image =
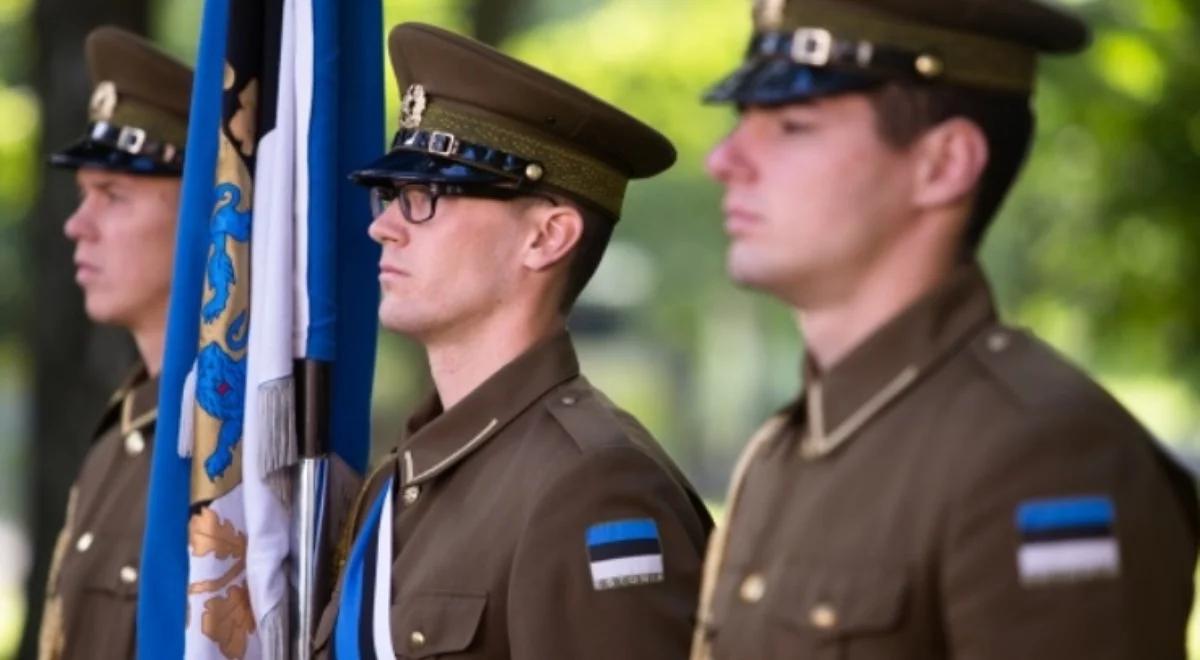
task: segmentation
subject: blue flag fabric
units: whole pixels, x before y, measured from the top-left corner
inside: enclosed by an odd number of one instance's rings
[[[367,195],[347,175],[373,159],[385,148],[383,24],[382,3],[378,0],[320,0],[316,1],[317,53],[322,52],[321,30],[333,30],[339,54],[336,60],[337,93],[324,93],[315,98],[313,127],[328,126],[336,115],[336,140],[329,131],[321,131],[330,147],[310,150],[310,171],[317,171],[318,159],[331,152],[336,157],[322,163],[337,163],[336,168],[321,169],[323,178],[311,181],[312,200],[323,200],[309,210],[310,225],[321,220],[323,231],[310,229],[310,249],[319,241],[312,237],[336,234],[336,249],[332,262],[322,267],[327,285],[312,282],[316,268],[310,269],[310,306],[307,354],[314,359],[334,359],[331,435],[331,449],[359,473],[365,473],[369,451],[371,384],[376,354],[379,298],[378,275],[380,248],[366,233],[372,218]],[[312,295],[328,285],[333,295],[323,298]],[[332,328],[334,349],[324,338],[328,328]],[[334,68],[326,59],[317,57],[318,65]],[[334,215],[320,215],[317,210],[334,208]],[[318,74],[313,86],[328,83]],[[324,198],[328,191],[335,191],[334,202]],[[324,16],[336,17],[327,24],[320,22]],[[334,309],[335,321],[329,322],[329,310]],[[321,303],[332,298],[336,304]],[[322,263],[310,256],[310,263]],[[318,131],[308,133],[314,139]]]
[[[191,460],[180,458],[173,441],[179,434],[181,401],[184,381],[194,362],[199,335],[199,313],[207,255],[195,246],[208,246],[208,220],[215,200],[214,178],[218,149],[216,136],[222,118],[222,106],[212,101],[221,97],[229,0],[207,0],[204,8],[190,111],[185,170],[183,176],[165,354],[160,382],[159,412],[150,478],[147,517],[141,562],[137,623],[137,645],[139,658],[182,658],[188,569],[187,530]]]

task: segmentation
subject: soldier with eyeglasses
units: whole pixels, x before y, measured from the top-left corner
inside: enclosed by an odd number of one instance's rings
[[[689,484],[645,428],[582,377],[565,318],[604,254],[630,179],[654,176],[675,162],[671,143],[648,125],[570,85],[469,39],[426,25],[404,24],[391,31],[388,49],[404,99],[401,126],[390,152],[353,176],[370,189],[376,215],[369,234],[382,245],[380,322],[424,345],[435,389],[413,413],[394,448],[363,490],[344,549],[338,586],[314,637],[318,657],[440,657],[542,660],[550,658],[659,660],[686,657],[704,547],[712,520]]]

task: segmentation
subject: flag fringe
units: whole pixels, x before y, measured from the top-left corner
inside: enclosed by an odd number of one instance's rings
[[[289,651],[292,642],[290,638],[289,629],[288,605],[285,597],[269,612],[259,622],[260,639],[262,644],[262,658],[269,660],[286,660],[292,656]]]
[[[190,458],[193,453],[196,397],[195,399],[197,366],[194,361],[184,381],[180,405],[179,432],[177,440],[177,447],[178,455],[182,458]]]
[[[263,427],[263,446],[258,458],[260,471],[273,494],[290,510],[292,505],[294,472],[291,468],[298,463],[296,435],[295,385],[293,377],[288,376],[258,385],[259,418]]]

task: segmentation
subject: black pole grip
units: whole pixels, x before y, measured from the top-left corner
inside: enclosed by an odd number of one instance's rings
[[[296,382],[296,414],[298,454],[302,458],[314,458],[325,455],[329,449],[330,407],[332,371],[330,362],[304,359],[296,361],[294,370]]]

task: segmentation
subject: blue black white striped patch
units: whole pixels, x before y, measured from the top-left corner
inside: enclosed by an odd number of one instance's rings
[[[1016,510],[1016,523],[1021,539],[1017,560],[1021,583],[1029,586],[1057,582],[1070,582],[1118,575],[1120,570],[1120,553],[1115,531],[1115,506],[1109,496],[1082,496],[1074,497],[1023,501]]]
[[[656,522],[648,518],[611,521],[593,525],[586,530],[586,542],[592,580],[595,590],[604,590],[620,587],[661,582],[664,577],[663,556]]]

